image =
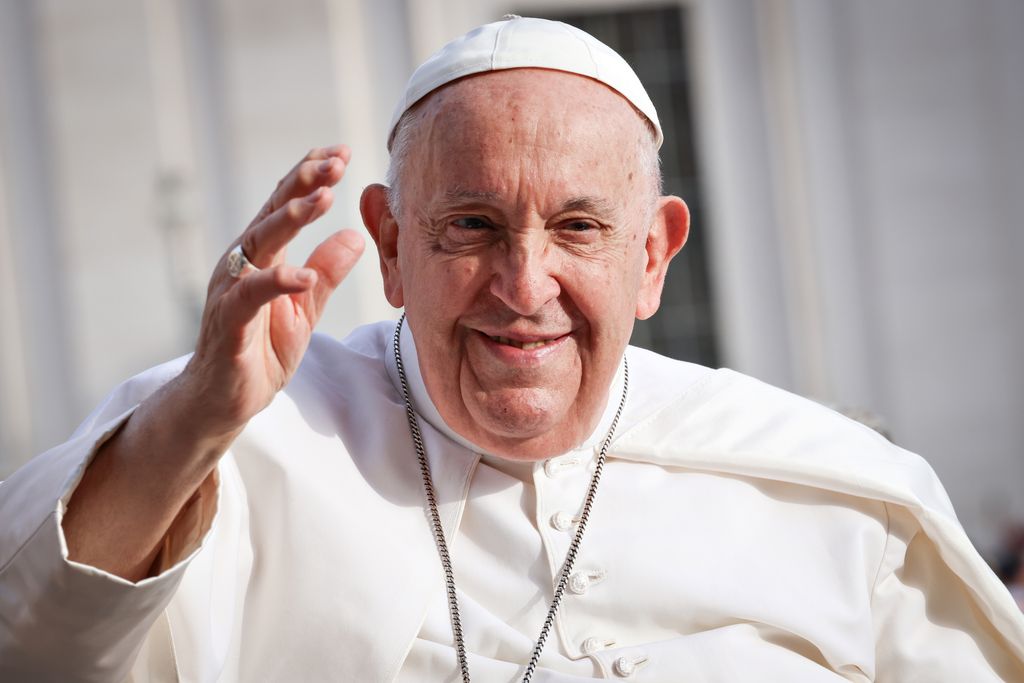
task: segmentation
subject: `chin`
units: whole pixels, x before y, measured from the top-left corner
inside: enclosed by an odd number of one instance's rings
[[[552,430],[561,419],[562,415],[555,415],[548,401],[535,401],[523,400],[529,398],[520,395],[523,391],[517,390],[515,400],[490,400],[474,409],[470,408],[471,414],[484,431],[512,440],[524,440],[542,435]]]

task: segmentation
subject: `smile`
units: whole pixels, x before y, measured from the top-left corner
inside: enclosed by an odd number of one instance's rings
[[[524,350],[531,350],[545,346],[558,340],[558,338],[535,341],[525,342],[500,336],[495,336],[487,335],[492,341]]]

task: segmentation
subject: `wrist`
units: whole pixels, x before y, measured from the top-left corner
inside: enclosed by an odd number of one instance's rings
[[[225,410],[217,404],[213,394],[193,378],[187,370],[169,382],[139,407],[140,416],[152,432],[152,437],[156,443],[168,444],[175,452],[190,455],[198,460],[214,463],[223,455],[248,422],[248,418]]]

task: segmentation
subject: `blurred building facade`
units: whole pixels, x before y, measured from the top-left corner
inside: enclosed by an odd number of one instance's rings
[[[690,259],[678,263],[661,321],[638,329],[637,339],[675,355],[724,364],[818,400],[879,415],[896,443],[923,454],[939,472],[966,527],[983,551],[990,551],[1003,526],[1024,520],[1024,309],[1024,137],[1018,132],[1024,117],[1024,5],[1017,0],[899,0],[882,4],[834,0],[685,0],[639,5],[619,0],[497,2],[493,0],[95,0],[1,0],[0,5],[0,478],[68,434],[114,384],[148,366],[190,350],[209,271],[227,244],[244,228],[281,175],[309,148],[344,140],[355,154],[332,211],[297,239],[293,261],[339,226],[357,226],[360,188],[383,178],[387,160],[383,134],[394,103],[413,67],[450,37],[509,12],[564,17],[612,41],[619,33],[648,82],[664,71],[676,128],[663,149],[669,186],[698,208]],[[335,296],[319,329],[341,337],[356,324],[397,315],[382,298],[375,254],[370,250]],[[647,41],[651,11],[673,31]]]

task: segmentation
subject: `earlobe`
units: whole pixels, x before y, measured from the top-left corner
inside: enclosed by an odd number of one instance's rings
[[[647,237],[646,246],[646,264],[637,304],[636,317],[640,319],[650,318],[659,308],[665,278],[670,261],[683,247],[688,237],[690,221],[688,208],[681,198],[673,196],[664,196],[659,199],[653,223]]]
[[[377,248],[386,299],[392,306],[399,308],[405,305],[401,281],[400,262],[398,256],[398,245],[399,231],[397,221],[391,212],[387,199],[388,188],[380,184],[372,184],[364,189],[360,201],[360,210],[364,224],[375,243]]]

